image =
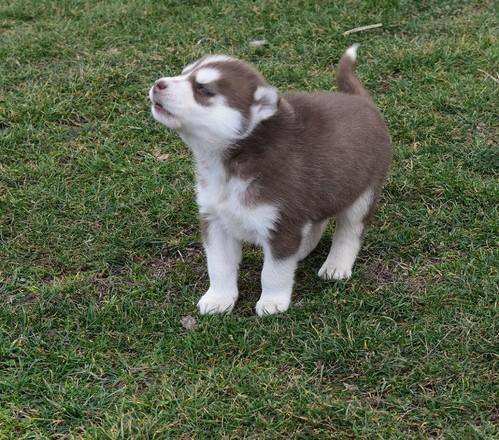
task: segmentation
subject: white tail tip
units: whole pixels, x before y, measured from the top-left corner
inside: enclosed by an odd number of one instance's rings
[[[347,55],[349,57],[355,62],[357,58],[357,50],[359,46],[359,44],[357,43],[355,43],[346,50],[345,55]]]

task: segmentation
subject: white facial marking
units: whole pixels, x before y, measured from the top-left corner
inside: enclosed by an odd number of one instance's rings
[[[152,87],[149,92],[149,96],[152,102],[152,113],[154,118],[168,127],[177,130],[182,139],[193,149],[223,150],[236,140],[241,138],[241,132],[243,125],[243,116],[240,111],[228,105],[223,96],[216,96],[210,99],[211,106],[203,105],[196,101],[188,74],[175,77],[160,78],[168,85],[165,89],[159,90]],[[201,81],[212,81],[220,76],[219,71],[213,68],[202,68],[199,73]]]
[[[190,103],[194,101],[194,98],[190,82],[185,77],[179,77],[166,77],[159,79],[167,85],[166,89],[158,90],[153,87],[150,89],[149,96],[152,102],[152,113],[154,118],[168,127],[179,130],[184,126],[183,115],[190,106]]]
[[[369,188],[349,207],[339,214],[336,219],[336,226],[330,251],[326,260],[318,273],[320,277],[327,280],[332,279],[340,280],[347,279],[351,276],[353,265],[361,246],[361,237],[364,226],[363,223],[364,218],[368,212],[373,201],[373,191]]]
[[[196,82],[200,83],[201,84],[205,84],[210,83],[217,80],[221,77],[220,71],[214,68],[206,67],[197,70],[195,73]]]
[[[226,55],[211,55],[201,59],[197,60],[191,63],[184,67],[182,71],[182,75],[187,74],[194,70],[194,69],[202,66],[207,64],[214,63],[232,61],[236,60],[234,58]]]

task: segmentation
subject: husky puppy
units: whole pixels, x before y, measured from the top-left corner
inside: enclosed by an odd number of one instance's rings
[[[338,93],[322,91],[309,93],[297,92],[282,94],[272,86],[250,65],[238,59],[223,55],[208,55],[185,67],[179,76],[159,78],[149,91],[153,117],[162,124],[176,131],[193,153],[196,173],[196,189],[210,283],[210,287],[197,303],[201,314],[231,312],[238,297],[237,281],[242,242],[249,242],[263,247],[264,261],[261,276],[262,294],[255,307],[258,316],[286,311],[290,304],[296,267],[317,245],[329,219],[335,216],[336,225],[329,254],[318,273],[321,278],[339,280],[348,279],[360,248],[363,230],[373,212],[391,161],[391,145],[389,133],[381,115],[366,90],[353,73],[358,45],[352,45],[339,61],[336,76]]]

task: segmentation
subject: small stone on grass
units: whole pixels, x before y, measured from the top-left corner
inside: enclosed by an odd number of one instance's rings
[[[183,328],[189,331],[193,329],[196,325],[196,319],[193,317],[189,315],[185,316],[180,319],[180,322]]]

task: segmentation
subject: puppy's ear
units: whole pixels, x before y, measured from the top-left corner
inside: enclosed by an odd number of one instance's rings
[[[258,86],[254,94],[254,102],[253,107],[256,118],[260,121],[266,120],[272,116],[277,112],[280,98],[278,92],[277,88],[270,86]]]

